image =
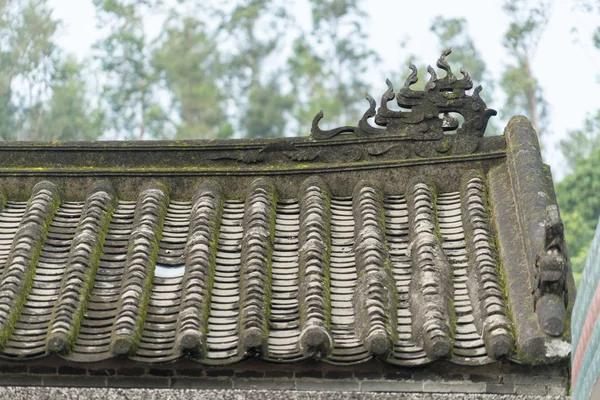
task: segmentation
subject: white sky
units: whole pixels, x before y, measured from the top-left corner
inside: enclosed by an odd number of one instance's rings
[[[434,64],[439,56],[438,43],[429,28],[432,19],[437,15],[448,17],[464,17],[468,20],[469,31],[489,70],[495,79],[499,77],[507,56],[502,46],[502,40],[508,21],[501,8],[502,0],[459,0],[455,1],[439,0],[418,1],[394,0],[365,0],[363,7],[367,13],[366,30],[370,47],[383,57],[381,65],[375,66],[370,93],[378,98],[384,89],[384,83],[379,71],[396,70],[404,73],[407,67],[400,63],[410,54],[414,54],[421,60]],[[579,128],[587,115],[600,108],[600,87],[598,75],[600,71],[600,52],[593,48],[591,37],[594,30],[600,23],[599,14],[587,15],[573,9],[574,1],[555,0],[550,21],[533,60],[534,71],[550,104],[551,132],[545,134],[546,161],[553,167],[555,178],[562,176],[560,172],[561,160],[555,144],[571,130]],[[55,15],[65,23],[58,41],[64,49],[77,55],[80,60],[89,56],[92,44],[99,39],[92,0],[51,0]],[[502,105],[502,98],[487,105],[491,108],[500,109]],[[401,49],[399,43],[409,35],[411,39],[406,49]],[[148,29],[160,29],[158,23]],[[579,34],[572,33],[572,28],[578,28]]]

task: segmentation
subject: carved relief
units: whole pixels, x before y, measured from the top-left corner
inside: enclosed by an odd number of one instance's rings
[[[323,116],[322,110],[313,119],[310,138],[279,138],[267,144],[262,144],[258,147],[254,144],[249,148],[218,149],[208,160],[247,164],[272,163],[307,163],[316,162],[325,164],[380,159],[407,159],[417,157],[434,157],[442,155],[459,155],[470,154],[476,151],[491,116],[496,115],[496,111],[488,108],[480,96],[481,86],[477,86],[472,93],[467,93],[474,87],[468,72],[461,68],[462,79],[456,78],[446,58],[452,51],[448,48],[441,55],[436,64],[446,75],[440,78],[432,67],[428,67],[430,78],[423,90],[414,90],[410,87],[418,81],[417,69],[413,64],[409,65],[411,72],[402,88],[395,93],[392,83],[387,79],[386,83],[388,88],[382,96],[380,106],[377,110],[374,98],[366,94],[370,106],[356,126],[345,126],[323,131],[318,125]],[[401,110],[388,109],[388,103],[395,99]],[[374,141],[365,144],[365,139]]]
[[[568,259],[564,235],[564,227],[559,215],[557,205],[547,206],[543,248],[538,254],[536,261],[536,271],[535,304],[542,328],[548,335],[559,336],[564,332],[565,328],[567,297],[566,279],[568,268]]]
[[[466,92],[474,87],[468,72],[461,68],[462,79],[457,79],[446,59],[452,50],[446,49],[437,61],[437,66],[447,74],[439,79],[433,67],[428,67],[430,78],[423,91],[412,90],[410,86],[418,81],[417,68],[410,63],[411,73],[402,88],[396,94],[390,81],[386,81],[388,89],[382,96],[380,108],[375,112],[375,101],[369,94],[366,97],[370,105],[356,127],[346,126],[328,130],[319,129],[318,123],[324,117],[321,110],[313,120],[311,134],[313,139],[318,140],[330,139],[343,133],[348,133],[358,137],[369,137],[383,135],[420,142],[437,142],[433,146],[420,145],[415,148],[415,153],[420,156],[429,156],[434,152],[443,153],[449,150],[450,144],[444,132],[455,130],[458,137],[458,143],[464,153],[472,153],[476,148],[479,140],[484,134],[489,118],[497,114],[495,110],[489,109],[479,95],[482,86],[477,86],[471,95]],[[386,104],[395,98],[401,111],[390,110]],[[459,113],[465,120],[459,128],[459,121],[449,113]],[[368,124],[369,118],[374,118],[375,126]]]

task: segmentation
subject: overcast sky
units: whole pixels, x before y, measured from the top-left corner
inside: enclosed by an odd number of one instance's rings
[[[418,1],[394,0],[365,0],[364,5],[369,45],[382,56],[382,64],[374,67],[371,92],[377,99],[385,86],[379,71],[386,70],[397,70],[404,73],[407,67],[400,63],[410,54],[415,54],[420,60],[434,64],[439,56],[438,43],[429,28],[432,19],[437,15],[448,17],[464,17],[468,20],[469,31],[491,74],[497,79],[500,75],[507,56],[502,46],[502,40],[508,21],[502,10],[500,0],[459,0],[455,1],[439,0]],[[600,108],[600,52],[593,48],[591,37],[594,30],[600,23],[600,15],[588,15],[573,9],[573,1],[555,0],[550,21],[533,60],[534,72],[542,86],[550,107],[551,131],[544,140],[546,147],[546,161],[550,163],[556,176],[560,176],[561,160],[556,150],[556,143],[570,130],[579,128],[587,115]],[[101,37],[97,28],[92,0],[51,0],[55,16],[63,21],[64,25],[58,41],[66,50],[75,54],[81,59],[90,55],[91,45]],[[498,98],[487,107],[501,109],[502,99]],[[160,29],[159,22],[150,20],[150,29],[156,32]],[[407,47],[401,50],[399,43],[406,37],[410,37]],[[308,17],[308,10],[299,9],[298,13],[306,12]],[[571,31],[577,27],[577,34]]]

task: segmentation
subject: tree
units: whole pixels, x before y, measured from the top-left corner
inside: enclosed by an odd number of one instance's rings
[[[589,117],[584,121],[583,128],[569,132],[568,137],[560,141],[559,147],[566,161],[569,168],[573,169],[577,164],[581,160],[589,157],[591,153],[594,149],[600,148],[600,110],[597,110],[595,115]]]
[[[230,87],[236,88],[235,102],[232,108],[239,109],[236,113],[239,131],[247,137],[264,137],[283,136],[287,121],[286,115],[290,108],[289,94],[285,93],[284,87],[278,78],[279,70],[273,66],[282,50],[283,42],[289,25],[293,24],[293,18],[288,14],[285,2],[274,0],[239,0],[235,5],[223,29],[234,49],[229,55],[226,67],[228,71]],[[253,103],[259,100],[263,103]]]
[[[532,5],[532,0],[505,0],[504,9],[510,19],[509,27],[504,37],[504,46],[513,62],[507,65],[500,81],[500,86],[506,94],[506,101],[503,111],[506,115],[524,114],[529,117],[537,132],[542,135],[547,125],[548,105],[543,95],[542,89],[535,77],[532,66],[532,61],[538,44],[548,22],[552,0],[534,0]]]
[[[436,16],[431,24],[430,29],[437,37],[440,45],[440,50],[447,48],[452,48],[452,56],[447,59],[454,70],[459,70],[462,66],[469,73],[474,82],[485,84],[489,96],[493,87],[493,82],[486,70],[486,65],[468,32],[468,25],[465,18],[451,18],[447,19],[442,16]],[[482,96],[486,96],[486,92],[482,92]]]
[[[158,101],[159,97],[156,91],[157,77],[151,66],[151,50],[144,26],[144,16],[158,4],[152,0],[93,0],[98,12],[99,24],[110,31],[108,36],[94,45],[97,51],[96,58],[105,74],[102,96],[106,103],[106,113],[108,126],[117,136],[132,139],[160,138],[164,136],[164,125],[167,117]]]
[[[193,14],[172,10],[170,16],[165,23],[163,31],[153,56],[153,65],[165,88],[171,94],[171,103],[167,115],[175,117],[176,121],[172,122],[176,129],[175,137],[179,139],[226,137],[233,135],[233,129],[227,118],[225,103],[227,92],[222,89],[225,76],[225,67],[222,61],[218,42],[203,21],[189,15]]]
[[[580,279],[600,214],[600,163],[600,109],[595,114],[590,116],[585,120],[582,129],[571,131],[566,139],[561,140],[559,147],[565,158],[570,173],[560,182],[556,186],[556,192],[565,228],[565,234],[576,281]],[[594,34],[593,38],[596,48],[600,50],[600,26]],[[587,12],[591,12],[593,8],[593,2],[584,2],[582,5]],[[600,2],[596,1],[597,5],[600,12]]]
[[[600,174],[600,147],[595,147],[587,157],[576,157],[573,172],[556,185],[557,200],[560,206],[561,214],[565,227],[565,233],[570,257],[574,272],[578,275],[582,272],[600,214]]]
[[[365,46],[364,16],[358,0],[309,0],[312,11],[312,27],[310,32],[304,32],[294,41],[292,54],[288,61],[289,76],[293,87],[293,96],[297,101],[292,110],[298,135],[304,135],[318,109],[323,109],[325,116],[324,124],[340,125],[355,124],[365,111],[367,104],[363,97],[368,87],[366,77],[369,66],[376,65],[379,57]]]
[[[452,48],[452,55],[448,59],[453,70],[457,71],[462,67],[470,74],[475,86],[480,85],[484,88],[481,95],[487,104],[493,104],[493,96],[495,85],[493,80],[486,69],[486,65],[475,45],[474,41],[468,32],[468,25],[465,18],[451,18],[447,19],[441,16],[436,16],[432,23],[430,29],[437,37],[440,45],[440,50],[448,48]],[[486,134],[491,135],[496,135],[500,131],[493,118],[488,124],[486,130]]]
[[[248,97],[248,106],[243,121],[248,137],[279,137],[284,135],[284,129],[286,125],[286,119],[285,112],[292,107],[293,101],[291,97],[281,94],[280,84],[273,78],[265,85],[257,83],[252,86]]]
[[[49,96],[49,81],[56,58],[57,49],[53,40],[58,24],[52,17],[52,12],[46,0],[2,0],[0,4],[0,32],[2,39],[0,43],[0,117],[2,122],[0,126],[0,135],[4,140],[36,138],[43,101]]]
[[[37,140],[94,140],[102,136],[104,128],[103,121],[103,116],[99,111],[92,108],[85,95],[85,82],[81,75],[81,65],[71,56],[67,56],[63,62],[58,66],[51,79],[51,87],[52,96],[47,103],[43,106],[39,120],[40,121],[36,136]]]

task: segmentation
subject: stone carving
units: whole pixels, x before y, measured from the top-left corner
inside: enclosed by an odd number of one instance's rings
[[[302,138],[281,138],[262,146],[245,149],[219,149],[208,158],[212,161],[231,161],[248,165],[275,162],[279,163],[294,162],[308,163],[312,162],[327,163],[354,162],[376,158],[391,158],[402,159],[414,157],[433,157],[443,155],[471,154],[476,151],[491,116],[496,115],[496,111],[488,108],[480,96],[481,86],[477,86],[472,93],[467,94],[474,86],[468,73],[461,68],[462,79],[455,76],[446,58],[452,52],[449,48],[441,54],[436,65],[447,74],[440,78],[431,66],[427,68],[431,77],[423,90],[414,90],[410,87],[418,81],[417,70],[413,64],[409,65],[411,72],[403,87],[396,93],[390,81],[386,81],[388,88],[382,96],[378,110],[374,98],[367,94],[369,107],[356,126],[345,126],[329,130],[321,130],[318,125],[323,116],[322,110],[317,114],[312,123],[310,142]],[[339,135],[347,140],[338,140],[317,146],[313,141],[321,142]],[[397,111],[388,108],[388,103],[395,99],[401,109]],[[377,138],[377,140],[367,144],[354,142],[366,138]],[[375,125],[368,122],[372,117]],[[453,131],[454,135],[444,134]]]
[[[554,336],[560,336],[565,331],[566,307],[567,301],[566,276],[568,268],[568,261],[564,236],[564,227],[559,215],[557,205],[547,206],[545,224],[543,249],[539,252],[536,261],[536,284],[535,292],[536,308],[542,327],[547,334]]]
[[[298,151],[290,152],[286,152],[284,153],[290,160],[295,161],[301,162],[306,161],[312,161],[318,158],[320,154],[320,152],[318,151],[304,150],[296,150]]]
[[[473,152],[477,146],[479,138],[483,136],[490,116],[496,115],[496,111],[488,108],[479,95],[482,89],[480,85],[470,94],[465,93],[474,86],[466,70],[461,69],[462,79],[456,77],[446,59],[452,49],[446,49],[437,61],[437,66],[447,73],[440,79],[432,67],[428,67],[430,78],[423,91],[412,90],[410,86],[418,81],[416,66],[410,64],[411,73],[402,88],[396,94],[390,81],[386,81],[388,89],[382,96],[380,108],[376,111],[376,101],[367,93],[369,107],[356,127],[346,126],[328,130],[321,130],[318,125],[323,116],[322,110],[314,117],[311,133],[314,140],[330,139],[343,133],[349,133],[359,137],[385,135],[415,141],[445,141],[444,132],[455,130],[461,146],[465,146],[469,152]],[[395,98],[402,110],[398,111],[390,110],[386,104]],[[460,128],[458,118],[453,117],[450,113],[460,114],[465,120]],[[436,147],[437,152],[443,152],[449,149],[448,143]],[[370,125],[368,120],[373,117],[377,127]]]

